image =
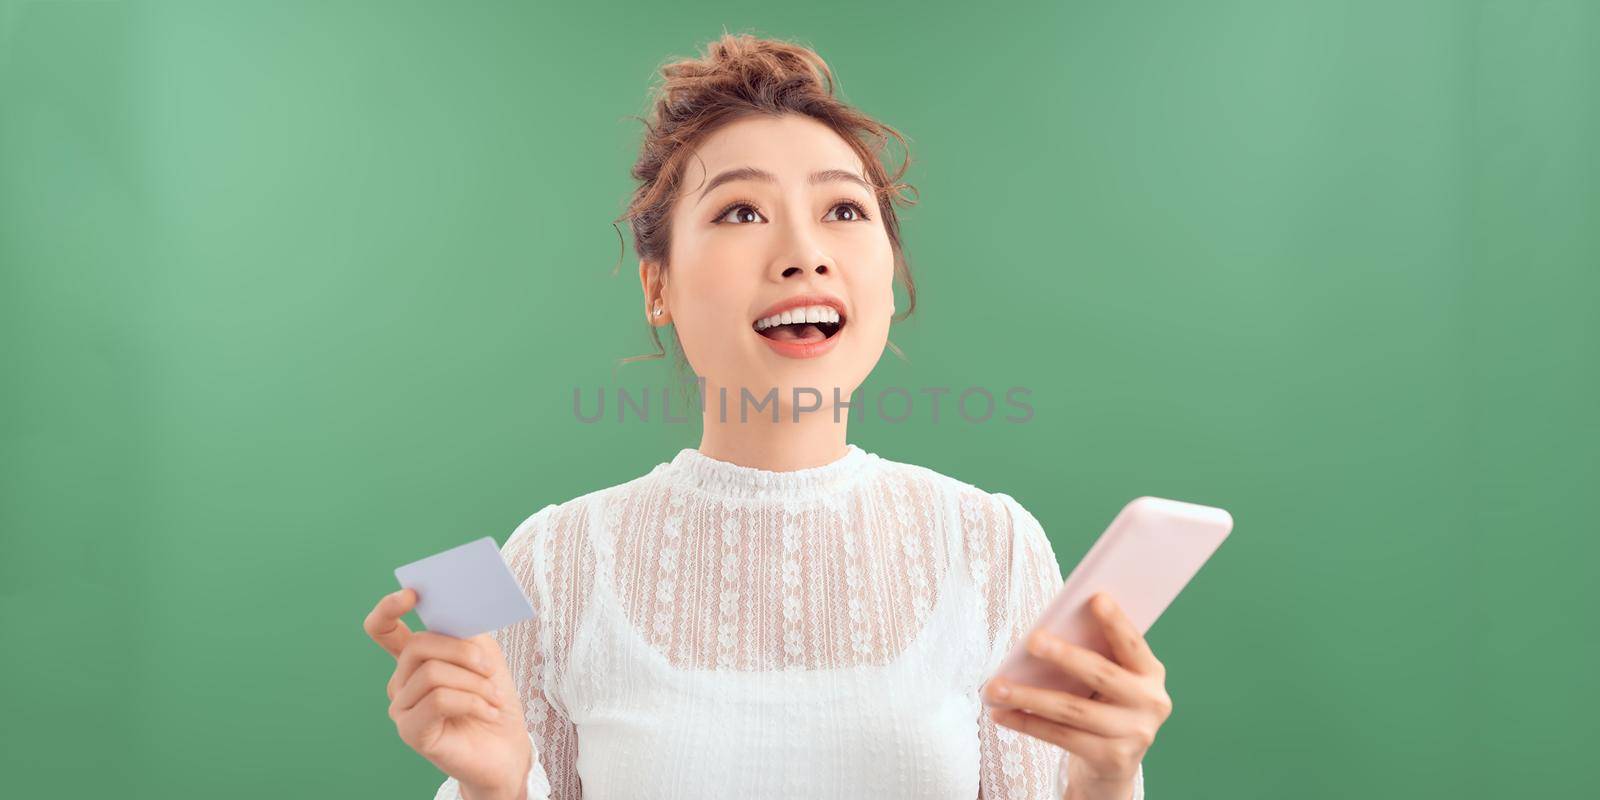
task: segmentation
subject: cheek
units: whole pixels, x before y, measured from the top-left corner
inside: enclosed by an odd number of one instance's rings
[[[726,270],[718,270],[718,264],[710,261],[684,262],[672,291],[674,298],[674,328],[683,349],[692,366],[701,374],[712,374],[731,357],[730,352],[738,347],[738,339],[728,333],[750,324],[740,317],[748,304],[751,290],[727,279],[716,279],[719,274],[725,276],[733,274]]]
[[[876,328],[887,329],[890,324],[890,318],[895,312],[894,275],[893,255],[886,245],[884,253],[873,261],[873,268],[860,273],[851,288],[851,296],[857,299],[858,311]]]

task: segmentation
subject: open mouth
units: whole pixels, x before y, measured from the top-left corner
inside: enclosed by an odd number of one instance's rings
[[[844,316],[834,308],[827,306],[807,306],[755,321],[753,329],[771,340],[802,344],[813,342],[821,342],[836,336],[846,323]]]

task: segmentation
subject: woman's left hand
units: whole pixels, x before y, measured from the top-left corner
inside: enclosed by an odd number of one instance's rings
[[[1090,607],[1099,620],[1115,661],[1089,649],[1073,645],[1039,630],[1028,639],[1028,651],[1081,681],[1093,691],[1091,698],[1030,686],[995,678],[984,688],[994,700],[1020,708],[990,709],[996,723],[1059,746],[1070,752],[1068,783],[1073,795],[1092,796],[1094,787],[1130,791],[1141,761],[1173,707],[1165,688],[1165,668],[1118,605],[1104,592],[1091,598]]]

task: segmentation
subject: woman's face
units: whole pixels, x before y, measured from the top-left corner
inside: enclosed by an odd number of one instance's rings
[[[809,117],[749,117],[724,126],[708,137],[688,160],[671,221],[671,254],[661,293],[667,313],[651,320],[673,323],[689,363],[711,392],[726,387],[729,419],[737,421],[741,386],[760,402],[773,388],[785,419],[800,387],[798,407],[832,409],[835,394],[846,402],[882,356],[894,307],[892,247],[858,156],[832,129]],[[803,308],[836,305],[837,319],[826,311],[786,324],[769,327],[771,311],[801,296],[815,296]],[[651,299],[653,264],[640,264],[647,299]],[[750,416],[771,418],[770,408],[758,411],[751,405]],[[717,395],[709,395],[708,408],[718,408]],[[768,173],[767,178],[732,171]]]

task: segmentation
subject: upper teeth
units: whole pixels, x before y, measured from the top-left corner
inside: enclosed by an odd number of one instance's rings
[[[796,323],[837,323],[841,318],[836,310],[828,306],[807,306],[788,310],[772,316],[758,320],[755,324],[755,329],[759,331],[776,325]]]

